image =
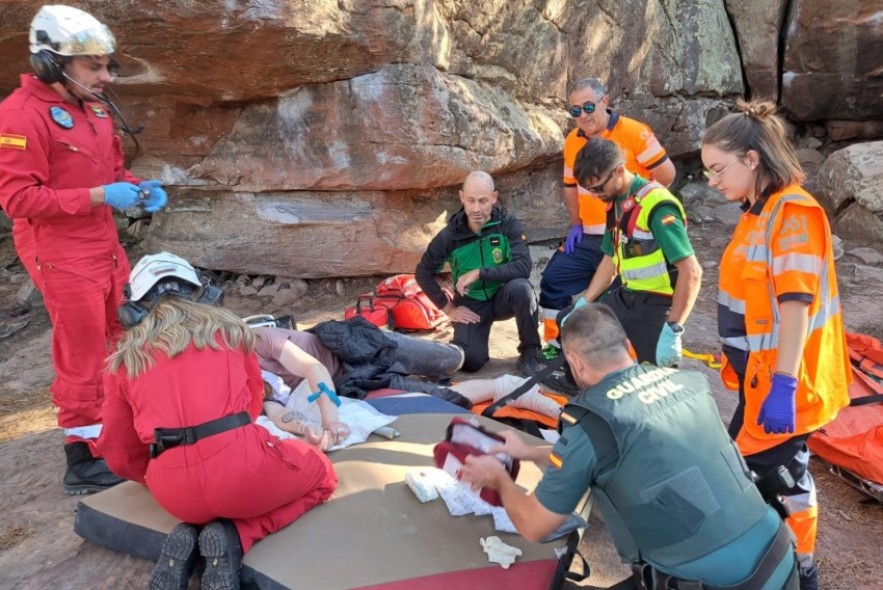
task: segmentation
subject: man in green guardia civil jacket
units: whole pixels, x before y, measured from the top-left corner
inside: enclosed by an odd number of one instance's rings
[[[458,195],[463,207],[450,218],[446,227],[433,238],[415,271],[416,280],[434,304],[445,312],[455,325],[453,343],[463,348],[465,356],[462,371],[473,372],[478,370],[489,360],[488,341],[492,322],[515,317],[519,338],[517,369],[524,376],[531,376],[542,368],[536,294],[529,280],[532,264],[527,242],[520,222],[498,204],[498,195],[491,175],[482,171],[472,171],[467,177]],[[453,301],[449,298],[435,279],[446,263],[450,265],[455,291]]]

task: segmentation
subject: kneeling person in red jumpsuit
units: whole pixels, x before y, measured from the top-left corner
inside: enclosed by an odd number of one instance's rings
[[[254,423],[262,408],[263,388],[261,373],[254,351],[255,335],[238,317],[210,303],[220,301],[220,289],[204,287],[191,264],[173,254],[161,253],[143,258],[133,269],[127,289],[129,300],[120,310],[120,318],[127,331],[110,360],[105,382],[104,427],[98,444],[111,468],[119,475],[144,484],[163,508],[183,522],[169,534],[150,579],[150,589],[185,589],[200,553],[206,561],[202,589],[238,589],[241,556],[258,540],[293,522],[309,509],[327,500],[338,484],[331,461],[317,449],[299,440],[279,440]]]

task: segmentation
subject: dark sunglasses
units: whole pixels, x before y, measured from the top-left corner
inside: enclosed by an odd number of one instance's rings
[[[609,183],[617,169],[623,163],[621,162],[615,165],[610,171],[605,180],[601,183],[597,185],[590,187],[584,187],[589,192],[599,194],[604,192],[605,186]]]
[[[596,108],[596,104],[592,102],[587,102],[580,106],[575,105],[568,108],[568,112],[571,117],[576,118],[580,117],[583,112],[587,114],[591,114],[595,112]]]

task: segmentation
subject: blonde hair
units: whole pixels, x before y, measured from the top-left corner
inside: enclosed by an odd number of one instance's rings
[[[709,127],[702,138],[702,144],[716,147],[724,151],[736,153],[741,159],[752,149],[759,154],[759,167],[755,188],[756,198],[762,198],[764,191],[775,192],[791,184],[799,184],[804,181],[805,175],[790,141],[784,120],[778,115],[776,105],[769,101],[758,100],[746,101],[739,99],[736,103],[736,112],[726,116]]]
[[[119,343],[116,351],[108,358],[108,369],[113,373],[125,364],[129,379],[134,378],[154,366],[154,358],[157,353],[163,353],[172,359],[193,344],[199,350],[210,348],[215,350],[240,348],[247,352],[254,351],[255,336],[252,330],[240,319],[230,312],[215,306],[194,302],[178,296],[165,296],[158,300],[142,322],[127,331]]]

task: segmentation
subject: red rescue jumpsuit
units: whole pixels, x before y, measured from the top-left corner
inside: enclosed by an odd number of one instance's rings
[[[0,206],[14,221],[13,236],[18,254],[37,287],[41,290],[53,326],[52,353],[56,378],[50,388],[54,404],[59,408],[58,423],[65,431],[66,442],[96,439],[101,427],[102,384],[101,373],[111,344],[121,334],[116,312],[130,269],[109,205],[90,205],[89,189],[118,181],[141,182],[124,169],[121,144],[109,112],[98,103],[84,103],[80,106],[65,101],[53,88],[26,74],[21,76],[21,85],[0,106]]]
[[[155,355],[155,365],[130,381],[125,366],[105,377],[104,427],[99,440],[99,447],[109,466],[118,475],[144,484],[163,508],[180,520],[200,525],[218,518],[229,518],[235,523],[245,552],[257,541],[291,523],[311,508],[327,500],[337,486],[337,478],[330,460],[315,448],[299,440],[279,440],[259,425],[249,424],[202,439],[191,445],[183,445],[167,449],[154,459],[149,458],[148,445],[154,438],[154,428],[177,428],[193,426],[244,411],[256,419],[262,407],[263,385],[257,357],[239,350],[197,350],[193,345],[171,360],[163,352]]]

